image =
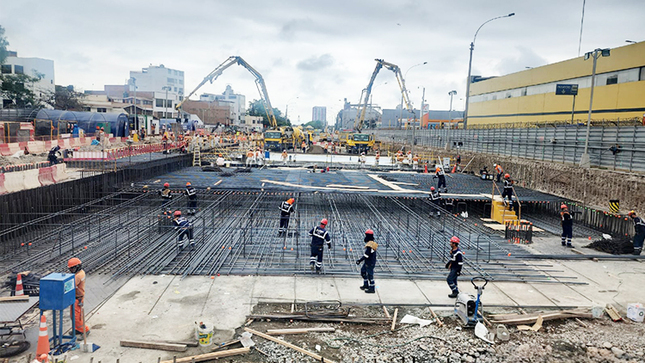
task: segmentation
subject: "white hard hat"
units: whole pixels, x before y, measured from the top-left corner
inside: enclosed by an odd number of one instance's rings
[[[496,164],[492,165],[495,167],[498,165]]]

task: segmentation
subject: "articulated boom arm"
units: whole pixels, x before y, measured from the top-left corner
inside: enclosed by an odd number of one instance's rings
[[[232,56],[222,63],[203,79],[201,83],[187,96],[176,106],[176,109],[180,109],[184,102],[194,94],[207,82],[213,83],[222,73],[226,69],[235,64],[242,66],[248,70],[256,79],[256,86],[264,103],[266,113],[270,123],[273,128],[277,128],[277,122],[273,112],[273,109],[271,105],[264,81],[259,72],[258,72],[239,56]]]
[[[400,69],[397,65],[387,62],[381,59],[374,59],[377,63],[369,82],[367,88],[362,91],[361,98],[359,102],[359,106],[354,128],[357,132],[361,132],[366,112],[374,81],[380,69],[384,67],[394,72],[401,90],[403,99],[407,108],[410,113],[414,112],[410,101],[408,92],[405,86],[405,82]]]

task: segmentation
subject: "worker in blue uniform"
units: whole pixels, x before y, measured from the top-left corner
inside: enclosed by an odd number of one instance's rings
[[[449,274],[447,278],[447,282],[452,292],[448,297],[452,298],[456,298],[459,293],[457,282],[458,275],[460,276],[463,264],[463,252],[459,248],[460,239],[454,235],[450,240],[451,250],[451,257],[447,264],[446,263],[446,268],[450,270]]]
[[[294,197],[282,202],[279,208],[281,213],[280,220],[280,224],[279,228],[278,237],[284,235],[287,231],[289,223],[291,212],[292,214],[295,210],[293,205],[295,201]]]
[[[186,236],[192,248],[195,244],[193,236],[193,228],[191,223],[185,218],[181,216],[181,211],[175,211],[174,214],[173,222],[175,226],[175,230],[179,231],[178,240],[177,244],[179,248],[183,248],[184,246],[183,240]]]
[[[361,275],[363,278],[363,286],[359,287],[366,292],[364,293],[375,293],[374,270],[376,262],[376,252],[378,245],[374,239],[374,234],[373,230],[369,229],[365,231],[364,243],[365,241],[365,248],[363,256],[358,260],[356,262],[357,266],[364,262],[361,268]]]
[[[197,192],[192,186],[190,182],[186,182],[186,188],[184,194],[188,197],[187,208],[187,214],[192,215],[196,214],[197,200]]]
[[[573,220],[571,215],[566,204],[561,204],[561,224],[562,228],[561,241],[562,246],[564,246],[572,248],[572,234]]]
[[[504,175],[503,186],[503,191],[501,196],[504,201],[504,203],[508,205],[511,212],[512,211],[514,210],[513,191],[513,187],[514,181],[511,179],[509,174],[508,173]]]
[[[311,270],[313,271],[315,266],[316,273],[320,273],[322,267],[323,255],[323,249],[325,242],[330,250],[331,248],[331,238],[329,234],[325,229],[328,223],[327,219],[322,219],[319,226],[314,227],[309,231],[309,235],[312,236],[311,248],[310,265]]]
[[[431,203],[435,205],[436,206],[435,211],[436,209],[436,216],[438,217],[442,216],[439,208],[442,207],[442,198],[438,190],[435,189],[435,187],[431,187],[430,199]]]
[[[633,255],[640,255],[642,250],[643,245],[645,238],[645,222],[642,218],[637,216],[636,212],[633,210],[628,213],[628,215],[632,220],[634,224],[635,232],[633,239],[633,244],[634,248]]]

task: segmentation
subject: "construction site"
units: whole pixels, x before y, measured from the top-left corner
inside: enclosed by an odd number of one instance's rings
[[[315,146],[305,153],[290,152],[287,159],[269,151],[261,159],[245,160],[248,147],[239,142],[213,144],[196,136],[186,148],[188,152],[144,150],[138,155],[123,154],[114,160],[68,160],[67,171],[74,179],[0,195],[2,209],[1,260],[4,287],[0,303],[4,362],[32,362],[43,338],[41,315],[45,321],[51,362],[196,362],[223,359],[228,362],[390,362],[645,361],[642,288],[643,256],[632,253],[633,224],[625,214],[610,211],[598,202],[605,191],[588,176],[575,182],[587,193],[584,199],[557,186],[559,179],[538,178],[539,173],[554,173],[545,162],[405,143],[410,131],[400,130],[395,143],[391,132],[380,137],[380,161],[372,151],[366,156],[327,153]],[[91,334],[84,336],[72,324],[68,307],[52,303],[45,279],[69,276],[68,261],[78,257],[87,276],[82,314]],[[369,228],[377,244],[374,295],[363,292],[360,262],[365,250],[364,235]],[[464,257],[459,282],[459,298],[449,297],[447,262],[451,259],[451,239],[456,237]],[[313,270],[311,230],[324,220],[330,240],[319,271]],[[480,172],[498,163],[515,178],[511,212],[493,173]],[[565,248],[561,224],[563,205],[573,217],[572,245]],[[284,231],[280,234],[281,204],[292,197],[294,210]],[[178,211],[189,220],[192,236],[186,240],[172,219]],[[401,162],[399,155],[413,149],[420,162]],[[438,188],[435,167],[445,172],[446,186]],[[642,188],[642,175],[631,173],[631,184]],[[599,177],[611,178],[615,171],[591,170]],[[441,203],[430,197],[436,186],[441,192]],[[193,199],[185,193],[188,181],[195,191]],[[642,202],[624,200],[631,210]]]

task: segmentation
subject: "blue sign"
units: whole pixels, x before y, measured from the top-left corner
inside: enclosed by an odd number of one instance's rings
[[[557,84],[556,87],[556,95],[577,95],[578,91],[578,84]]]

